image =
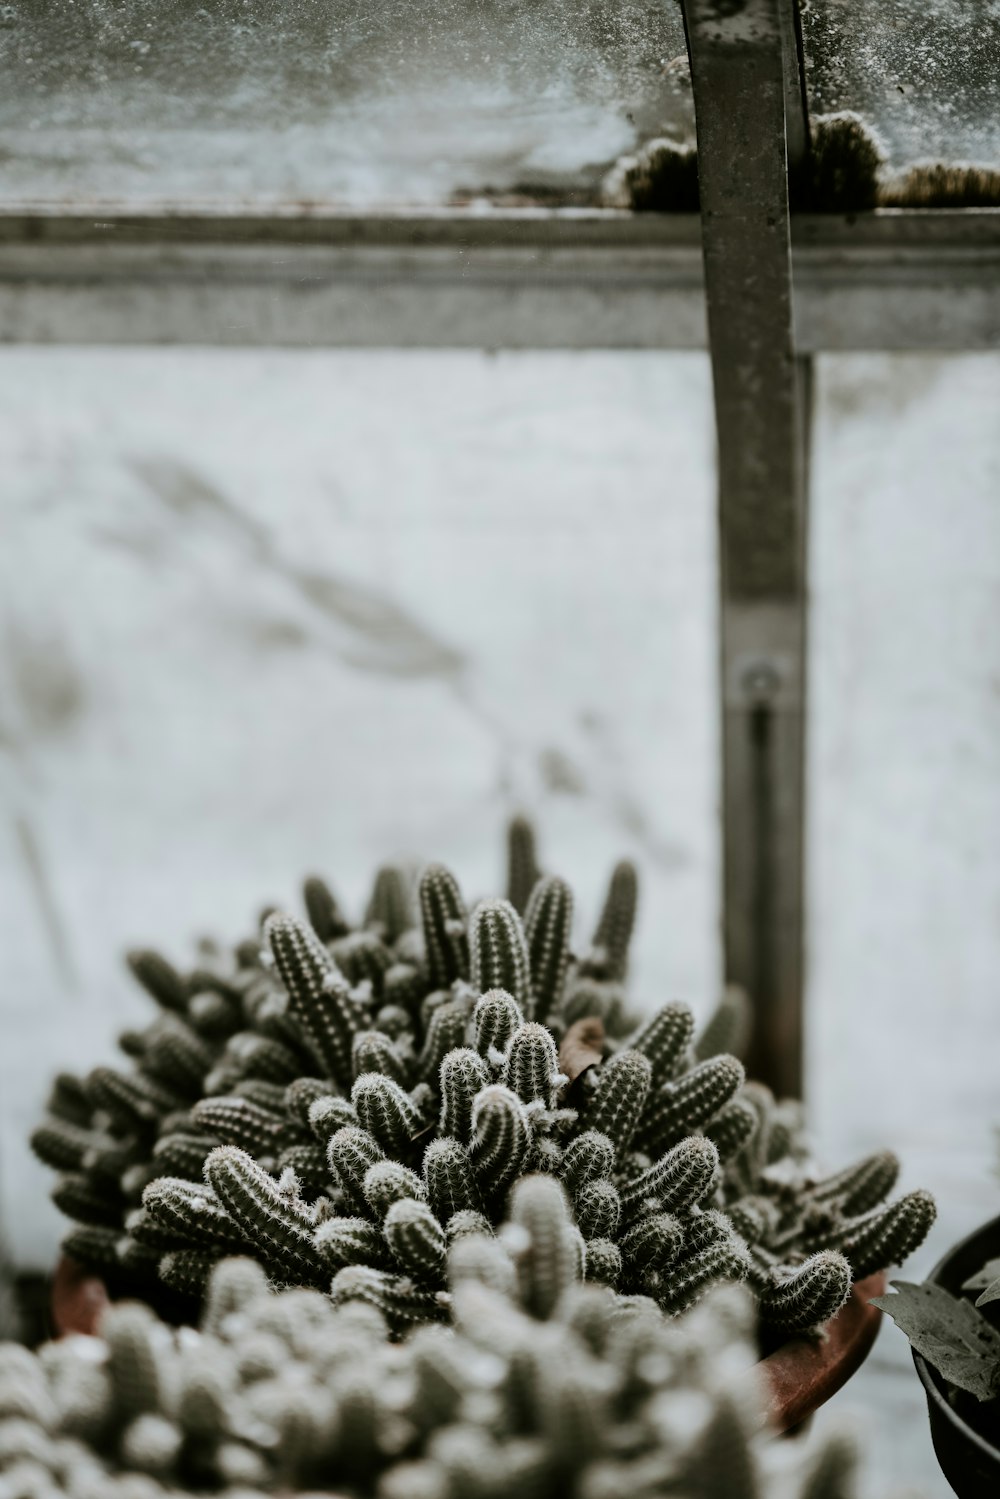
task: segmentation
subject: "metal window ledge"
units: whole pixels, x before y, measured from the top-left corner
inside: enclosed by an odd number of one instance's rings
[[[641,215],[595,210],[458,210],[370,215],[280,207],[264,214],[213,208],[128,210],[98,205],[67,210],[26,206],[0,210],[0,342],[23,344],[181,344],[218,346],[706,349],[707,343],[700,223],[696,216]],[[852,217],[801,217],[792,221],[796,347],[800,353],[855,350],[974,350],[1000,347],[1000,210],[888,210]]]

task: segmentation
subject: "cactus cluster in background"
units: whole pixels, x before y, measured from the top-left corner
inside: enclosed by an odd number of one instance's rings
[[[376,1299],[325,1296],[312,1289],[273,1291],[255,1260],[224,1259],[210,1275],[200,1329],[170,1330],[142,1303],[121,1302],[105,1312],[99,1338],[71,1337],[33,1354],[16,1345],[0,1345],[0,1492],[21,1499],[153,1499],[164,1494],[221,1493],[240,1498],[305,1490],[379,1499],[492,1499],[520,1493],[536,1499],[615,1499],[677,1493],[689,1499],[758,1499],[767,1491],[767,1449],[753,1434],[759,1420],[754,1390],[744,1371],[753,1361],[749,1300],[735,1288],[722,1291],[682,1319],[666,1320],[651,1302],[580,1283],[579,1238],[562,1191],[549,1176],[528,1176],[512,1192],[510,1221],[499,1238],[472,1233],[451,1247],[447,1273],[454,1328],[422,1327],[403,1343],[390,1343]],[[841,1439],[812,1457],[798,1491],[802,1499],[850,1499],[854,1454]]]
[[[816,1327],[839,1309],[853,1280],[902,1260],[922,1240],[934,1215],[932,1199],[918,1191],[885,1206],[899,1167],[886,1152],[830,1178],[817,1178],[805,1155],[797,1105],[776,1102],[727,1050],[745,1030],[745,1002],[731,991],[698,1038],[690,1010],[672,1002],[641,1023],[627,1012],[624,988],[637,891],[634,867],[618,865],[592,942],[580,956],[572,948],[573,895],[564,880],[540,872],[530,827],[519,821],[511,827],[508,898],[483,900],[469,912],[454,877],[440,865],[425,868],[414,890],[401,870],[381,870],[362,925],[352,930],[325,883],[306,881],[306,920],[270,911],[259,939],[241,943],[228,966],[218,960],[184,978],[156,954],[134,955],[133,969],[162,1008],[150,1029],[123,1037],[130,1070],[98,1068],[82,1081],[60,1077],[33,1146],[62,1173],[54,1199],[78,1223],[65,1240],[66,1253],[90,1265],[159,1276],[178,1292],[199,1296],[216,1261],[231,1253],[254,1255],[277,1284],[362,1294],[379,1307],[394,1334],[442,1317],[448,1248],[467,1235],[493,1234],[517,1179],[541,1171],[563,1183],[576,1221],[575,1253],[585,1279],[681,1313],[717,1280],[749,1282],[764,1326],[780,1334]],[[581,1022],[596,1048],[581,1071],[569,1061]]]

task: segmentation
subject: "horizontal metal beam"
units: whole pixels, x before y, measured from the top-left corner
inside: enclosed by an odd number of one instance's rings
[[[611,211],[536,210],[362,215],[288,208],[261,213],[159,209],[139,213],[98,205],[66,211],[28,206],[0,210],[0,342],[38,344],[179,344],[228,346],[705,349],[707,340],[700,223],[693,215],[633,215]],[[828,350],[952,350],[1000,348],[1000,210],[926,211],[887,210],[855,217],[803,217],[792,221],[796,348],[801,355]]]

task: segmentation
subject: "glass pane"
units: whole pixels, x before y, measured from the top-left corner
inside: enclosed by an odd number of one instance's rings
[[[717,895],[713,437],[709,367],[703,355],[308,354],[10,351],[0,356],[0,409],[4,759],[12,808],[2,836],[5,1047],[0,1048],[3,1215],[20,1256],[44,1265],[57,1237],[44,1171],[32,1165],[24,1141],[55,1067],[85,1067],[107,1056],[115,1030],[147,1013],[120,960],[125,947],[153,943],[184,961],[198,933],[241,938],[264,902],[297,903],[301,877],[323,871],[357,914],[377,863],[398,856],[452,863],[469,897],[497,890],[506,815],[520,806],[537,818],[546,864],[574,882],[583,938],[614,860],[634,856],[644,879],[633,988],[647,1004],[682,994],[705,1009],[717,988]]]
[[[1000,114],[996,106],[997,79],[1000,74],[1000,11],[993,0],[811,0],[800,8],[812,114],[855,111],[876,134],[886,154],[888,173],[901,172],[917,163],[972,164],[1000,169]]]
[[[1000,544],[1000,355],[956,357],[832,356],[819,360],[813,472],[809,868],[808,1079],[812,1112],[824,1158],[838,1162],[890,1144],[903,1157],[905,1186],[929,1185],[939,1201],[939,1219],[927,1244],[906,1268],[906,1278],[919,1280],[949,1246],[995,1212],[1000,946]],[[866,1368],[842,1395],[842,1403],[879,1410],[868,1429],[877,1463],[872,1494],[906,1486],[936,1499],[923,1393],[914,1376],[906,1340],[887,1325]]]
[[[144,0],[110,6],[55,0],[43,6],[20,3],[0,6],[0,35],[7,60],[0,97],[4,198],[63,201],[238,200],[428,205],[485,194],[590,202],[611,162],[643,139],[691,126],[690,90],[670,62],[685,51],[680,7],[643,0],[469,5],[460,0],[432,3],[297,0],[277,7],[268,0],[216,0],[207,8],[185,0],[167,7]]]

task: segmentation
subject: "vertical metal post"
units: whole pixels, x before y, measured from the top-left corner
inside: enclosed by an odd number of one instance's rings
[[[726,980],[745,985],[754,1007],[751,1073],[784,1095],[800,1095],[802,1078],[803,858],[806,577],[805,551],[809,371],[794,353],[788,178],[807,150],[808,137],[792,0],[684,0],[696,117],[706,290],[718,440],[723,746],[724,939]]]

